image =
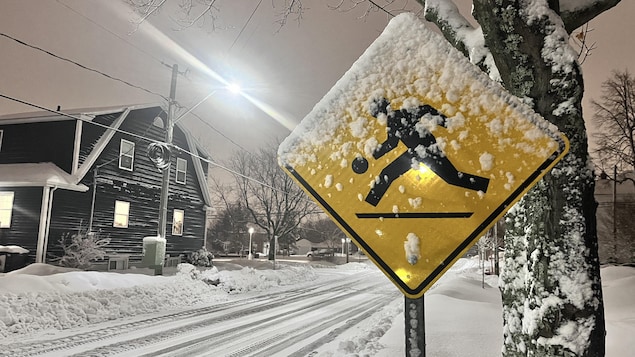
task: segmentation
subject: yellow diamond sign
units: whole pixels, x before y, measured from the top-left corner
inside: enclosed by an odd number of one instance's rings
[[[406,14],[394,18],[380,36],[304,119],[279,148],[279,163],[401,290],[409,298],[418,298],[500,218],[517,200],[564,156],[568,149],[567,139],[554,127],[488,77],[438,35],[430,31],[414,16]]]

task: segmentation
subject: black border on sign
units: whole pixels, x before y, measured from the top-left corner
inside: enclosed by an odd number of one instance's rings
[[[559,148],[540,166],[498,207],[451,253],[441,263],[417,288],[413,289],[409,288],[395,273],[368,245],[314,189],[290,166],[285,167],[288,172],[300,183],[309,194],[315,198],[318,202],[350,235],[354,239],[361,245],[365,252],[371,255],[373,259],[380,267],[405,293],[414,296],[418,296],[425,290],[427,286],[437,278],[459,254],[473,242],[500,215],[506,211],[507,207],[523,193],[527,189],[537,182],[542,175],[546,174],[545,170],[557,160],[561,155],[567,151],[566,142],[560,137],[554,138],[559,144]]]

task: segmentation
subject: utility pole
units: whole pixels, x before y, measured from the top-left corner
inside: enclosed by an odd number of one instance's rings
[[[178,65],[174,64],[172,67],[172,74],[169,100],[168,105],[167,118],[165,121],[164,126],[166,130],[165,143],[170,149],[173,139],[173,131],[176,105],[175,104],[176,83],[178,72]],[[160,204],[158,223],[158,236],[166,239],[167,209],[170,174],[170,164],[163,171],[162,185],[161,189]]]

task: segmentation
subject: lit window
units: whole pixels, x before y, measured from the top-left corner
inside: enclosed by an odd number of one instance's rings
[[[186,160],[181,158],[177,158],[176,173],[176,182],[179,183],[185,184],[186,182],[187,161]]]
[[[183,234],[184,212],[183,210],[175,209],[173,215],[173,224],[172,235],[176,235],[180,236]]]
[[[119,158],[119,168],[131,171],[133,170],[134,153],[135,147],[135,143],[124,139],[121,139]]]
[[[10,228],[13,205],[14,196],[14,192],[0,192],[0,228]]]
[[[114,220],[113,227],[124,228],[128,228],[130,202],[120,201],[115,201],[115,205]]]

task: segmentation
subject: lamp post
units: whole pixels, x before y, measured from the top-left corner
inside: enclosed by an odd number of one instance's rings
[[[349,245],[351,240],[349,239],[351,238],[343,238],[341,239],[342,245],[342,251],[346,258],[346,263],[349,263],[349,257],[348,255],[350,246]]]
[[[249,236],[249,247],[248,260],[252,260],[253,259],[252,250],[252,236],[254,232],[254,228],[252,227],[251,226],[248,230]]]
[[[345,254],[345,238],[343,238],[341,239],[342,247],[342,254]]]

